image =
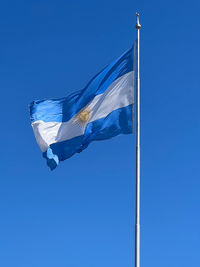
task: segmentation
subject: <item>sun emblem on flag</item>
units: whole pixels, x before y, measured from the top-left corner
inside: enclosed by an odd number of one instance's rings
[[[85,108],[81,110],[75,117],[76,124],[77,122],[80,127],[85,127],[85,126],[88,122],[91,116],[91,111],[87,108]]]
[[[90,112],[86,109],[85,109],[81,111],[78,115],[79,120],[84,123],[87,123],[90,117]]]

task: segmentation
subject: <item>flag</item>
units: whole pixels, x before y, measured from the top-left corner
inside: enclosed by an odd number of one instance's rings
[[[55,169],[60,162],[71,157],[76,153],[80,153],[93,141],[105,140],[121,134],[128,134],[132,133],[133,125],[133,118],[134,88],[133,83],[134,79],[133,60],[133,49],[131,48],[116,60],[105,68],[89,81],[85,88],[79,91],[74,92],[63,98],[55,99],[33,101],[30,105],[30,113],[32,126],[36,140],[51,170]]]

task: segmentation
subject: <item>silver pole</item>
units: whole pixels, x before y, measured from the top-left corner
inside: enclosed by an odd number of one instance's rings
[[[136,81],[137,89],[137,101],[136,106],[137,104],[136,110],[137,114],[136,129],[136,207],[135,228],[135,267],[140,267],[140,30],[141,26],[139,22],[139,15],[140,14],[136,13],[137,23],[136,22],[137,36],[137,76]]]

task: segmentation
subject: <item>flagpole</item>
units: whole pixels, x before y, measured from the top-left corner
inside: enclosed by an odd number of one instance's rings
[[[141,26],[139,22],[139,15],[140,14],[136,13],[136,17],[137,41],[137,71],[136,86],[137,86],[136,90],[137,94],[136,111],[136,159],[136,206],[135,227],[135,267],[140,267],[140,30]]]

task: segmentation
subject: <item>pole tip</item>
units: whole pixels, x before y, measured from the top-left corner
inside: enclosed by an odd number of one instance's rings
[[[138,29],[138,31],[141,27],[140,23],[139,22],[139,14],[140,13],[136,12],[136,22],[137,20],[136,25],[136,29]]]

